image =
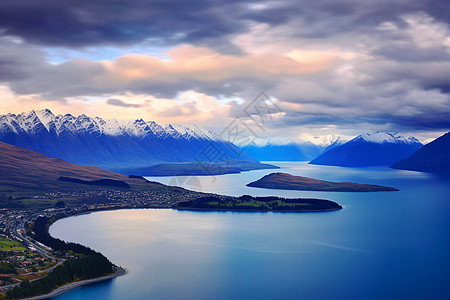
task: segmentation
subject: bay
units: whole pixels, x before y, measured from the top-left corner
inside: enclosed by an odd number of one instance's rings
[[[340,211],[320,213],[256,213],[234,212],[196,212],[146,209],[99,212],[58,220],[49,230],[53,236],[83,244],[103,253],[114,263],[129,269],[129,274],[104,283],[83,287],[55,298],[59,300],[80,299],[318,299],[450,299],[450,289],[447,284],[450,279],[450,185],[448,180],[424,173],[395,170],[384,167],[362,168],[358,169],[308,165],[304,163],[275,163],[283,168],[277,171],[331,181],[346,181],[384,185],[399,188],[399,192],[353,193],[288,191],[251,188],[244,185],[274,171],[264,170],[218,176],[192,177],[159,177],[147,179],[167,183],[181,185],[196,190],[231,195],[274,195],[286,197],[310,197],[334,200],[345,207]]]

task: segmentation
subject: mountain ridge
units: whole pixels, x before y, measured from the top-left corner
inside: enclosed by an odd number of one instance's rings
[[[89,117],[84,114],[77,116],[70,114],[61,114],[55,115],[47,108],[42,110],[33,110],[27,113],[13,114],[9,113],[5,115],[0,116],[1,131],[6,131],[5,124],[17,134],[21,129],[28,133],[32,133],[42,124],[48,132],[55,131],[59,136],[64,130],[81,131],[97,131],[101,134],[113,135],[114,136],[126,134],[141,138],[150,133],[156,136],[171,136],[179,138],[184,135],[195,138],[200,138],[212,140],[220,140],[220,138],[213,132],[202,129],[195,125],[192,126],[167,124],[163,126],[153,121],[145,121],[142,119],[131,120],[103,119],[99,117]],[[185,130],[182,134],[177,129]]]
[[[389,165],[407,157],[423,146],[417,139],[412,137],[406,138],[395,133],[379,132],[361,134],[342,145],[336,147],[325,152],[308,163],[319,165],[328,165],[350,167],[360,167],[382,165]]]
[[[205,150],[212,147],[222,159],[235,159],[255,161],[253,157],[241,152],[239,148],[230,142],[222,139],[212,132],[201,129],[197,126],[169,125],[162,126],[152,121],[147,122],[142,119],[130,120],[103,119],[98,117],[89,117],[84,114],[75,117],[71,114],[55,115],[47,109],[18,114],[8,114],[0,116],[0,141],[13,145],[26,148],[52,157],[59,158],[78,164],[99,166],[108,169],[117,169],[121,167],[143,167],[168,162],[172,163],[202,161],[209,161],[217,157],[211,158],[206,155]]]
[[[450,131],[419,149],[410,156],[402,160],[397,162],[390,166],[391,168],[398,169],[426,172],[450,175]]]
[[[310,161],[324,152],[340,145],[346,141],[338,136],[332,136],[325,139],[314,142],[305,140],[290,138],[281,138],[277,137],[269,139],[260,139],[256,140],[251,144],[242,149],[248,154],[261,161]]]

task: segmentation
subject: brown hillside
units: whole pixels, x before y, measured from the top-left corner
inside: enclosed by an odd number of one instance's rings
[[[119,174],[101,169],[97,167],[77,165],[65,161],[60,159],[52,158],[42,154],[23,148],[14,146],[0,142],[0,185],[13,187],[24,188],[49,189],[61,188],[73,185],[72,183],[61,182],[57,179],[62,176],[76,178],[84,180],[109,179],[124,181],[128,182],[139,181],[139,179],[129,179],[128,176]]]

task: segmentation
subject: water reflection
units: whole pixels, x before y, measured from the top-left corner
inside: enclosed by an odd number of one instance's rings
[[[345,206],[343,210],[325,213],[269,213],[195,212],[167,210],[128,210],[101,212],[58,221],[50,229],[52,235],[87,245],[103,253],[116,264],[127,267],[131,273],[112,282],[76,290],[57,299],[207,299],[297,299],[301,297],[307,299],[450,299],[450,292],[446,284],[450,279],[448,254],[450,250],[450,202],[448,198],[450,187],[446,181],[431,175],[383,168],[360,169],[314,166],[298,163],[283,163],[284,171],[292,174],[336,181],[352,181],[400,187],[400,192],[355,193],[282,191],[247,188],[243,185],[271,172],[266,170],[221,176],[214,181],[201,177],[204,190],[228,194],[274,195],[289,197],[315,197],[333,200]]]

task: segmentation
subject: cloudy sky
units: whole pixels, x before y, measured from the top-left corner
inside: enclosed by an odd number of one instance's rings
[[[55,113],[85,114],[107,118],[153,120],[159,123],[194,123],[219,131],[242,113],[246,106],[263,90],[281,110],[264,124],[264,136],[287,136],[309,138],[333,134],[352,136],[368,131],[395,131],[425,140],[439,136],[450,129],[450,7],[447,0],[347,0],[288,0],[247,2],[232,0],[202,0],[198,1],[170,0],[153,1],[149,0],[16,0],[0,2],[0,113],[17,113],[34,109],[49,108]]]

